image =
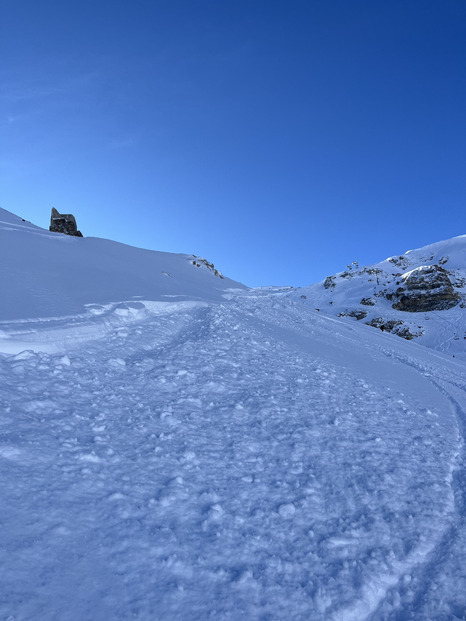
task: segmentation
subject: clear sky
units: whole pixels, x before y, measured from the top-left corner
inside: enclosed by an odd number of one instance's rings
[[[348,262],[371,263],[435,241],[466,233],[466,0],[28,0],[0,0],[0,206],[47,228],[51,207],[75,215],[83,235],[103,237],[146,248],[205,256],[227,275],[250,285],[308,285],[344,268]]]

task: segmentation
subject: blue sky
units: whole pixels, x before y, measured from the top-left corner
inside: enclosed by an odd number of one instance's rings
[[[198,254],[214,262],[225,274],[249,285],[308,285],[342,269],[353,259],[364,265],[439,240],[466,233],[464,219],[466,191],[466,2],[462,0],[280,0],[128,0],[64,2],[60,0],[1,0],[0,13],[0,206],[47,228],[51,206],[76,216],[83,235],[105,237],[140,247]]]

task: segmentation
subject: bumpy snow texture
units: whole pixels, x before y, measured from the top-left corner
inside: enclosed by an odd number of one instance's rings
[[[0,619],[58,621],[145,620],[311,620],[326,621],[465,619],[466,610],[466,513],[464,444],[466,404],[465,362],[348,319],[331,317],[278,289],[250,290],[193,263],[192,257],[144,251],[105,240],[57,236],[0,211],[0,285],[2,293],[0,332],[0,545]]]

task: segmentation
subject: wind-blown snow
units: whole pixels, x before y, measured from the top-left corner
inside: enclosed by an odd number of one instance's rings
[[[113,249],[116,271],[107,263],[105,292],[98,281],[87,278],[78,296],[69,281],[60,285],[62,296],[47,292],[25,239],[44,236],[42,266],[64,257],[70,267],[84,256],[77,248],[85,239],[71,240],[13,221],[0,232],[9,242],[1,277],[11,282],[9,296],[23,304],[15,318],[13,304],[3,317],[0,362],[0,535],[1,563],[0,619],[71,621],[111,619],[169,620],[234,619],[306,620],[463,619],[466,612],[464,422],[466,407],[464,363],[395,336],[330,317],[272,290],[248,290],[192,265],[185,255],[152,254],[102,240],[91,240],[91,248]],[[131,252],[140,273],[133,290],[118,271]],[[36,274],[38,312],[23,283],[29,269]],[[23,247],[23,263],[14,280],[10,272],[19,266],[12,236]],[[159,279],[154,266],[173,275]]]

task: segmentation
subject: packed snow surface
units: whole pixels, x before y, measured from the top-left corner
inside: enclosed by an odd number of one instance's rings
[[[0,619],[7,621],[196,620],[312,620],[325,621],[466,619],[466,484],[464,454],[466,380],[464,362],[366,326],[326,316],[275,289],[250,290],[193,265],[187,256],[141,251],[103,240],[67,239],[7,218],[0,226],[2,248],[9,248],[1,264],[5,310],[0,327],[0,551]],[[110,243],[116,267],[105,263],[106,279],[92,278],[89,265],[79,263],[94,247],[104,263]],[[70,279],[46,289],[61,259],[74,274],[84,274],[78,296]],[[132,252],[140,258],[133,290],[118,270]],[[44,237],[41,260],[36,262],[31,237]],[[29,274],[34,276],[36,288],[29,292]],[[14,244],[22,244],[22,262]],[[37,266],[51,266],[44,276]]]

